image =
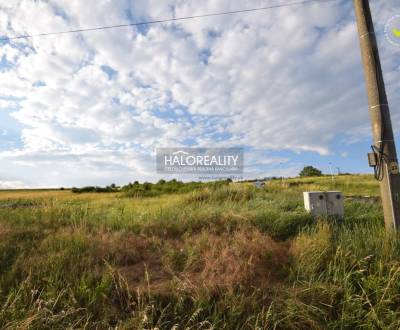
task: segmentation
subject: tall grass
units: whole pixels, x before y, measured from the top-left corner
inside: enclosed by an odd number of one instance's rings
[[[345,329],[400,329],[400,237],[386,234],[375,184],[370,177],[345,177],[338,178],[297,179],[269,182],[263,190],[244,184],[205,188],[184,194],[135,199],[115,194],[72,194],[68,192],[0,192],[0,327],[7,329],[25,328],[42,329],[86,328],[91,329]],[[342,221],[331,219],[313,219],[302,209],[302,189],[328,190],[341,189],[348,197],[345,201],[346,218]],[[360,181],[358,191],[354,181]]]

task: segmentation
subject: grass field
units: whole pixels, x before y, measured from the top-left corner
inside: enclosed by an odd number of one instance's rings
[[[120,193],[98,194],[74,194],[69,191],[0,191],[0,327],[8,329],[63,329],[68,328],[109,329],[400,329],[400,240],[396,237],[385,234],[377,184],[371,176],[339,176],[333,181],[328,177],[269,181],[264,189],[256,189],[252,185],[233,183],[213,189],[209,187],[191,193],[159,196],[151,198],[129,198]],[[340,190],[345,193],[345,220],[323,219],[313,220],[303,209],[302,193],[306,190]]]

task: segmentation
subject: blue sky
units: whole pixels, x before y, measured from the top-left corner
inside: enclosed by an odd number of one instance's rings
[[[135,27],[4,42],[0,43],[0,188],[79,186],[85,185],[124,184],[130,181],[153,181],[161,178],[155,171],[155,150],[159,147],[244,147],[246,163],[244,177],[249,178],[277,175],[295,176],[303,166],[313,165],[327,173],[339,167],[342,172],[372,173],[365,158],[372,142],[366,95],[352,1],[339,0],[328,3],[316,3],[245,14],[217,17],[147,26],[139,29]],[[73,0],[41,1],[14,0],[0,5],[0,36],[30,34],[208,13],[251,8],[286,3],[292,0],[224,0],[145,0],[85,1]],[[400,97],[399,93],[400,47],[389,43],[384,36],[385,23],[396,14],[400,15],[400,5],[397,0],[371,0],[395,134],[400,132]],[[400,134],[396,134],[398,147]],[[196,180],[196,176],[183,178]]]

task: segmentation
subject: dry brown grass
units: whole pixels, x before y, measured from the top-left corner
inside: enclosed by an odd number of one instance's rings
[[[166,271],[162,261],[162,247],[164,243],[155,237],[144,237],[133,233],[104,231],[99,230],[95,232],[82,232],[79,230],[71,233],[65,232],[60,235],[84,235],[92,250],[90,254],[95,260],[95,264],[105,265],[105,263],[110,264],[113,269],[123,277],[132,292],[142,291],[149,291],[155,294],[168,294],[170,291],[170,284],[172,277],[170,273]]]
[[[188,289],[203,288],[211,290],[222,288],[230,290],[240,287],[264,287],[273,286],[282,279],[282,275],[285,271],[285,267],[288,266],[289,261],[286,244],[276,242],[268,236],[261,233],[255,229],[243,228],[231,234],[226,233],[219,236],[205,232],[190,239],[191,243],[196,251],[197,258],[193,260],[182,274],[183,284]]]
[[[134,233],[105,231],[99,230],[90,232],[84,228],[64,228],[53,234],[42,241],[35,254],[31,257],[29,262],[33,268],[40,267],[44,269],[48,267],[47,263],[57,264],[62,261],[64,266],[73,267],[74,260],[84,260],[87,264],[80,267],[90,267],[94,272],[101,273],[106,265],[110,264],[125,280],[132,292],[141,291],[147,291],[160,295],[171,295],[175,290],[190,292],[200,290],[213,291],[221,289],[232,291],[240,287],[251,287],[264,288],[273,287],[286,277],[286,269],[289,265],[288,244],[277,242],[253,228],[241,228],[236,231],[219,235],[205,231],[178,239],[161,239],[157,237],[143,237]],[[47,252],[47,257],[43,258],[43,252]],[[71,260],[63,261],[66,257]]]
[[[150,237],[146,238],[133,234],[109,234],[101,238],[102,246],[102,253],[112,254],[111,259],[120,273],[125,279],[129,287],[133,291],[149,291],[155,294],[170,294],[172,275],[166,269],[163,263],[162,248],[163,243],[159,239]]]
[[[11,231],[11,228],[5,223],[1,222],[0,225],[0,241],[1,241],[8,236],[8,235]]]
[[[0,200],[15,199],[33,199],[50,198],[54,198],[71,197],[74,195],[68,190],[63,191],[59,190],[6,190],[4,191],[0,191]]]

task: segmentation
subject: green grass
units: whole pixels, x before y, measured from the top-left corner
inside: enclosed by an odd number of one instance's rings
[[[400,322],[400,239],[385,233],[377,183],[369,176],[339,176],[334,181],[329,177],[269,181],[264,189],[256,189],[250,184],[232,184],[228,186],[208,187],[184,194],[166,194],[150,198],[132,198],[122,193],[98,194],[74,194],[69,191],[0,191],[0,327],[7,329],[62,329],[69,328],[108,329],[354,329],[399,329]],[[306,190],[340,190],[344,192],[346,217],[342,222],[329,219],[312,219],[303,209],[302,193]]]

